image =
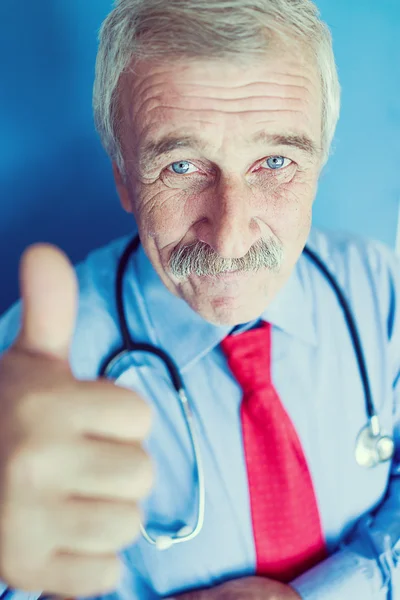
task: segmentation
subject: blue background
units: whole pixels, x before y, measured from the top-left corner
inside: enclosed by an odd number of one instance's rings
[[[29,243],[48,240],[59,245],[76,261],[82,259],[89,250],[129,231],[133,226],[131,219],[122,212],[115,192],[110,164],[95,134],[91,109],[91,97],[98,28],[111,7],[111,0],[0,0],[0,247],[1,265],[0,314],[18,295],[17,267],[21,252]],[[400,195],[399,171],[400,107],[400,71],[399,67],[400,5],[397,0],[318,0],[322,15],[332,29],[343,92],[342,114],[335,141],[335,152],[323,174],[315,207],[315,224],[329,228],[346,230],[381,239],[394,247],[396,235]]]

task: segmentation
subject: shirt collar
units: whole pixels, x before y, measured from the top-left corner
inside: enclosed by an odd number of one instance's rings
[[[154,269],[141,244],[134,257],[134,264],[137,275],[139,292],[143,298],[143,302],[149,317],[149,336],[150,342],[160,347],[173,357],[179,368],[183,371],[199,360],[221,342],[228,333],[232,330],[231,326],[217,326],[207,322],[194,311],[190,307],[185,301],[173,295],[165,286]],[[316,345],[316,334],[310,293],[307,294],[304,279],[305,258],[301,257],[287,282],[260,317],[282,331],[308,344]]]

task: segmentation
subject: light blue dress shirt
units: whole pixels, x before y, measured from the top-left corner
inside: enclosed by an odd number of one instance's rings
[[[304,600],[400,600],[400,456],[371,470],[359,467],[355,460],[355,439],[367,420],[363,390],[352,343],[341,308],[330,285],[306,256],[301,257],[288,283],[260,317],[273,324],[273,382],[299,435],[313,480],[329,557],[291,583]],[[141,247],[130,261],[123,289],[132,337],[161,347],[177,361],[192,401],[205,472],[206,500],[204,528],[196,539],[161,552],[140,537],[121,553],[125,573],[117,591],[108,597],[118,600],[153,600],[200,587],[213,586],[225,580],[254,574],[256,560],[240,420],[241,389],[229,370],[219,344],[230,329],[209,324],[165,288]],[[394,435],[399,448],[400,442],[400,267],[395,256],[382,244],[313,230],[309,243],[330,269],[344,291],[359,327],[375,404],[385,432]],[[182,413],[162,364],[142,353],[116,364],[112,374],[118,385],[130,387],[140,392],[154,407],[155,422],[146,446],[156,463],[156,486],[143,505],[149,530],[158,533],[172,525],[195,523],[197,504],[193,456]],[[72,370],[78,378],[97,378],[102,360],[121,344],[114,295],[114,283],[118,260],[128,240],[123,238],[91,254],[77,269],[80,286],[80,305],[77,328],[71,351]],[[6,349],[15,337],[20,322],[20,307],[16,304],[0,323],[0,349]],[[15,600],[24,600],[28,595],[15,592]]]

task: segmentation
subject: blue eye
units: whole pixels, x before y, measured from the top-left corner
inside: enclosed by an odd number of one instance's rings
[[[282,167],[287,166],[285,163],[287,161],[291,162],[290,159],[287,159],[281,156],[272,156],[265,161],[268,166],[269,169],[276,170],[282,169]]]
[[[191,166],[195,170],[197,169],[188,161],[179,161],[171,164],[170,167],[174,173],[181,175],[184,175],[189,173]],[[195,171],[190,171],[193,172]]]

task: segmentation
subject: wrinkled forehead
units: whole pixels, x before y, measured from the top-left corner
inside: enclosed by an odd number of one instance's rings
[[[227,138],[234,133],[238,136],[253,135],[264,126],[276,134],[290,133],[311,137],[316,145],[320,144],[322,116],[322,101],[321,78],[315,57],[307,47],[298,43],[276,43],[262,56],[243,56],[240,60],[214,59],[191,60],[172,56],[160,61],[147,61],[133,62],[121,79],[119,88],[122,129],[122,144],[124,151],[129,153],[134,148],[138,153],[143,143],[162,135],[193,131],[211,139],[223,131]]]

